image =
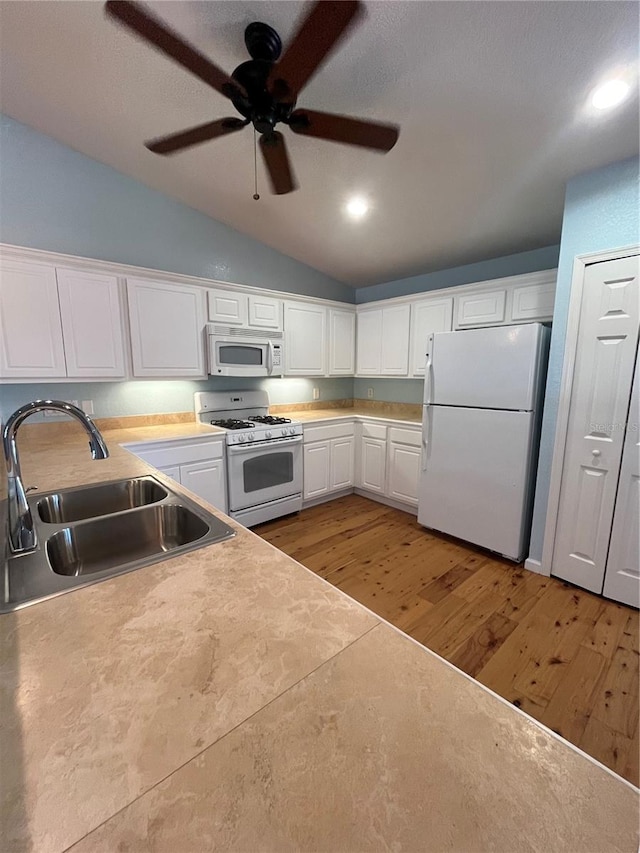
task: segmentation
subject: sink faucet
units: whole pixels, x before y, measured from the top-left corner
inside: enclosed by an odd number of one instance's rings
[[[2,440],[8,476],[8,501],[9,545],[12,553],[19,554],[35,550],[37,543],[36,533],[30,508],[27,502],[25,490],[22,481],[16,440],[18,429],[23,421],[34,413],[46,410],[50,410],[73,416],[79,421],[89,435],[89,444],[93,460],[105,459],[110,455],[101,434],[89,416],[77,406],[63,401],[47,400],[37,400],[21,406],[8,418],[2,432]]]

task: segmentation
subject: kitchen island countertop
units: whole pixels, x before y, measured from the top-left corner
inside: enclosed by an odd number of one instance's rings
[[[425,851],[637,851],[638,793],[631,786],[235,522],[216,512],[237,531],[237,537],[0,617],[2,700],[2,849],[21,851],[164,851],[192,853],[217,849],[233,851]],[[105,431],[110,459],[92,463],[81,429],[50,439],[45,428],[20,442],[25,480],[44,490],[157,472],[119,446],[123,443],[213,433],[209,427],[184,424]]]

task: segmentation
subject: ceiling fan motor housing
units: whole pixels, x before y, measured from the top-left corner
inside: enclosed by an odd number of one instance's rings
[[[238,66],[230,76],[239,83],[247,93],[247,97],[237,94],[231,100],[240,114],[252,122],[257,132],[263,134],[272,132],[278,122],[286,122],[295,106],[295,102],[289,103],[277,101],[267,89],[267,82],[273,65],[279,57],[282,49],[281,41],[276,31],[267,24],[255,22],[248,25],[245,31],[245,43],[252,58]]]

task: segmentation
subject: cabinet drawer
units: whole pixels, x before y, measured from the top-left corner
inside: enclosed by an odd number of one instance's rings
[[[361,426],[362,431],[361,433],[363,437],[367,437],[386,440],[387,430],[387,425],[365,422]]]
[[[389,427],[389,440],[394,443],[404,444],[415,447],[421,447],[421,430],[417,429],[402,428],[396,427]]]
[[[317,441],[323,441],[343,437],[354,436],[355,426],[353,422],[340,422],[340,423],[317,426],[303,427],[304,443],[306,444]]]

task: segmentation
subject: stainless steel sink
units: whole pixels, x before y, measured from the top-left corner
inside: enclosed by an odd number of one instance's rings
[[[233,537],[235,533],[232,528],[194,502],[151,477],[142,477],[37,495],[29,499],[36,527],[38,545],[35,551],[14,555],[7,551],[0,565],[3,569],[2,598],[0,602],[0,613],[12,611],[37,602]],[[7,501],[0,502],[0,530],[6,530]]]
[[[47,540],[46,549],[49,563],[53,571],[61,575],[82,576],[165,554],[197,541],[206,535],[209,530],[207,523],[184,506],[171,504],[143,508],[137,512],[124,512],[112,517],[102,518],[60,530]]]
[[[38,515],[42,521],[49,523],[67,523],[107,515],[134,508],[156,503],[168,497],[167,491],[153,477],[143,477],[66,490],[48,495],[37,502]]]

